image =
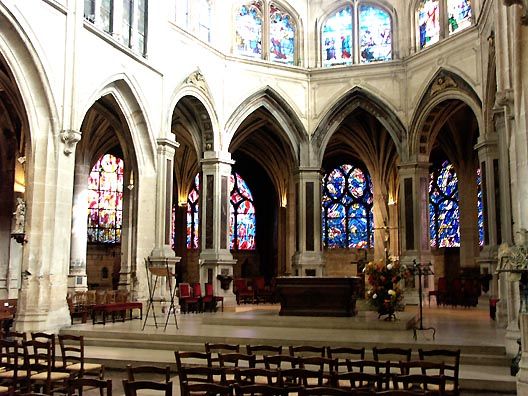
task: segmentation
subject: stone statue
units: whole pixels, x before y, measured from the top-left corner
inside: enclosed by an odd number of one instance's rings
[[[25,230],[25,223],[26,205],[23,199],[19,197],[17,200],[16,211],[12,214],[14,214],[15,222],[13,233],[16,234],[24,234]]]

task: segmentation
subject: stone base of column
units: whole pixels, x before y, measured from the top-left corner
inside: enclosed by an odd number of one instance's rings
[[[413,288],[406,288],[404,292],[404,301],[405,305],[419,305],[419,293],[417,289]],[[426,300],[421,301],[424,305],[426,304]]]
[[[522,352],[521,359],[519,363],[519,371],[517,374],[517,395],[528,395],[528,314],[523,312],[520,316],[521,338]]]
[[[88,290],[87,281],[87,277],[86,273],[80,273],[78,274],[69,274],[68,277],[68,293],[73,293],[77,291],[84,291]]]
[[[517,342],[520,337],[521,339],[521,332],[518,326],[517,320],[509,323],[506,330],[505,341],[505,346],[507,355],[512,357],[516,355],[518,352],[519,347]]]
[[[173,292],[177,286],[176,281],[176,273],[175,268],[182,258],[176,256],[173,250],[168,245],[163,248],[159,249],[154,249],[148,259],[149,266],[153,268],[164,268],[168,267],[170,279],[166,276],[159,276],[154,290],[153,291],[153,297],[155,301],[161,301],[170,302],[170,287],[171,285]],[[175,308],[178,313],[180,309],[179,301],[176,296],[174,299]],[[151,287],[154,287],[155,280],[155,276],[149,272],[149,276],[151,276]],[[147,298],[149,298],[147,293]]]
[[[320,277],[325,275],[325,265],[323,257],[320,252],[298,252],[293,256],[292,265],[292,276],[316,276]]]
[[[497,302],[496,309],[496,322],[498,327],[501,328],[506,328],[508,324],[507,303],[505,300],[501,299]]]
[[[200,259],[200,282],[203,284],[212,282],[214,295],[223,297],[223,303],[224,311],[235,311],[236,307],[236,300],[235,295],[233,292],[233,268],[237,261],[232,259]]]

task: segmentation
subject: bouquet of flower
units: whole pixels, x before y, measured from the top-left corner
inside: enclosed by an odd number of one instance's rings
[[[386,263],[382,261],[370,262],[366,265],[364,272],[369,286],[367,293],[367,299],[370,305],[378,311],[379,315],[394,315],[395,310],[403,310],[403,293],[399,285],[401,279],[411,275],[405,266],[401,266],[397,260],[391,261],[390,260]]]

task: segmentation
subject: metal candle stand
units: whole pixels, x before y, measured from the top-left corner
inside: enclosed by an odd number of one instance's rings
[[[432,336],[434,341],[435,337],[436,329],[433,327],[428,327],[424,328],[423,323],[423,301],[422,276],[425,275],[433,275],[431,268],[431,263],[424,264],[416,263],[416,260],[413,260],[413,265],[412,272],[414,275],[418,275],[419,289],[419,327],[413,326],[413,336],[414,340],[417,340],[417,331],[423,331],[432,330]]]

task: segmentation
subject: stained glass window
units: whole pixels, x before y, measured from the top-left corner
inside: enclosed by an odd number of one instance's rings
[[[392,36],[391,19],[389,13],[380,8],[369,5],[361,5],[359,9],[359,24],[360,46],[360,59],[361,63],[365,63],[377,61],[386,61],[392,59]]]
[[[252,195],[245,181],[236,173],[232,173],[230,177],[231,194],[230,203],[230,250],[255,250],[256,246],[255,239],[256,227],[255,210]]]
[[[477,198],[478,218],[477,220],[479,236],[479,245],[482,246],[484,245],[484,215],[483,198],[481,180],[481,172],[479,168],[477,171],[477,181],[478,193]]]
[[[345,65],[352,64],[353,60],[352,49],[352,7],[346,6],[329,17],[323,27],[322,32],[322,62],[323,66]]]
[[[449,29],[450,34],[457,32],[471,26],[472,10],[471,4],[470,0],[447,0],[448,23]]]
[[[238,54],[255,58],[262,58],[262,21],[263,23],[262,10],[263,6],[261,0],[253,0],[240,7],[236,16],[236,50]]]
[[[200,181],[199,174],[197,174],[194,179],[193,185],[191,190],[188,196],[187,203],[187,236],[186,241],[188,249],[197,249],[199,245],[199,203]]]
[[[199,13],[198,26],[198,35],[201,40],[208,42],[210,41],[211,19],[211,8],[209,0],[200,0],[199,2],[198,15]]]
[[[372,184],[368,173],[348,163],[334,169],[323,177],[322,216],[322,235],[323,245],[328,248],[364,248],[373,246],[373,235],[372,231],[373,221],[373,214],[372,210],[373,202]]]
[[[270,59],[273,61],[289,64],[294,64],[295,42],[295,25],[290,15],[272,4],[270,7]]]
[[[91,171],[88,180],[88,241],[102,243],[120,243],[121,239],[122,217],[123,181],[124,167],[123,160],[110,154],[105,154],[96,162]]]
[[[443,247],[460,247],[459,212],[458,182],[456,173],[453,165],[446,160],[440,166],[433,170],[430,181],[429,198],[430,222],[430,242],[432,247],[442,248]]]
[[[440,35],[439,4],[439,0],[422,0],[419,5],[417,10],[418,16],[419,40],[420,49],[439,41]]]

